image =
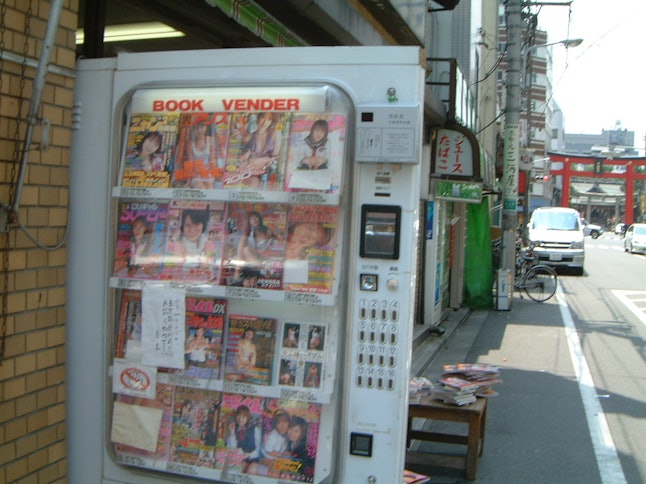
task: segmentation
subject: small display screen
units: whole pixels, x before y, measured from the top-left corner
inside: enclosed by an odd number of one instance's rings
[[[364,122],[373,122],[373,118],[374,116],[373,112],[362,112],[361,115],[361,121]]]
[[[362,205],[362,212],[361,242],[360,257],[370,258],[393,259],[399,259],[400,222],[401,214],[401,207],[397,206],[367,205]]]

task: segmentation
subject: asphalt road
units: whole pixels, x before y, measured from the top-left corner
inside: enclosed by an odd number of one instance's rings
[[[624,253],[621,239],[613,234],[605,234],[596,241],[586,237],[586,263],[584,276],[560,274],[560,295],[544,303],[537,303],[516,294],[510,311],[476,311],[457,329],[424,375],[434,381],[440,376],[442,364],[463,361],[492,363],[500,366],[504,383],[497,388],[500,394],[490,400],[484,451],[479,463],[476,483],[646,483],[646,370],[646,256]],[[430,462],[428,466],[411,467],[431,476],[434,483],[465,482],[461,470],[441,468]],[[460,455],[464,448],[445,444],[415,443],[416,449]],[[445,432],[450,424],[442,424]]]

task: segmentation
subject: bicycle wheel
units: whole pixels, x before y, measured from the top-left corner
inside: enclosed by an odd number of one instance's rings
[[[537,265],[530,268],[526,273],[523,280],[523,288],[528,296],[533,300],[537,302],[542,302],[548,300],[555,294],[557,286],[557,273],[550,267],[541,265]]]

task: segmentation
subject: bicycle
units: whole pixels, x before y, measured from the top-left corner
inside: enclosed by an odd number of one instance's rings
[[[522,253],[518,249],[516,252],[514,282],[514,288],[520,292],[524,290],[528,297],[537,302],[543,302],[548,300],[555,294],[557,287],[557,272],[551,267],[543,264],[539,264],[533,252],[533,248],[530,246]]]

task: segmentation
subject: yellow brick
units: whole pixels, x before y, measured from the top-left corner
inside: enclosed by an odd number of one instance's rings
[[[68,209],[64,207],[60,208],[52,208],[50,211],[49,222],[51,227],[65,227],[68,220]]]
[[[37,312],[36,320],[36,324],[38,328],[48,328],[56,325],[57,317],[57,312],[55,308],[47,308]]]
[[[69,183],[69,168],[65,166],[61,167],[52,167],[50,171],[50,184],[54,186],[61,186],[66,187]]]
[[[54,462],[62,459],[66,457],[66,450],[64,442],[60,442],[53,445],[48,448],[49,462]]]
[[[32,372],[36,369],[36,358],[34,353],[28,353],[23,355],[15,357],[15,369],[16,375],[21,375]],[[31,338],[27,338],[28,342]]]
[[[25,294],[26,298],[26,310],[33,310],[46,307],[47,306],[47,302],[44,291],[30,291]]]
[[[47,370],[47,381],[48,385],[57,385],[65,381],[66,374],[65,372],[65,368],[62,364],[61,366],[54,367]]]
[[[0,423],[14,419],[16,415],[15,410],[15,400],[0,403]],[[3,440],[0,438],[0,442]]]
[[[51,406],[56,404],[56,387],[49,387],[42,390],[37,393],[37,406],[40,410]]]
[[[39,206],[37,207],[30,207],[28,210],[27,223],[29,227],[46,227],[48,223],[48,209],[43,207]],[[38,203],[41,204],[40,195],[43,191],[39,189],[39,199]]]
[[[26,384],[25,377],[18,377],[4,382],[4,391],[3,400],[9,400],[20,397],[25,394]]]
[[[1,466],[15,459],[16,457],[16,451],[14,443],[8,443],[0,446],[0,466]],[[1,479],[0,482],[4,482]]]
[[[24,293],[12,293],[7,298],[7,302],[8,312],[13,313],[21,312],[25,310],[27,306],[26,305],[26,298]]]
[[[8,422],[5,427],[5,442],[9,442],[17,439],[23,436],[27,433],[27,421],[25,417],[18,417],[20,418],[15,418]]]
[[[60,201],[60,188],[56,187],[43,187],[40,189],[39,200],[41,206],[55,206],[59,205]]]
[[[37,368],[40,369],[48,368],[56,364],[56,354],[54,349],[47,349],[37,353],[36,362],[37,360]]]
[[[44,467],[48,464],[48,452],[46,448],[31,454],[27,457],[28,461],[29,471],[31,473],[35,472]]]
[[[21,334],[19,335],[11,335],[6,337],[5,342],[5,355],[7,358],[25,353],[25,335]]]
[[[64,326],[60,326],[47,330],[47,343],[49,347],[60,345],[64,345],[66,337],[66,331]]]
[[[16,315],[16,326],[20,328],[21,332],[29,332],[35,330],[37,327],[37,315],[32,312],[23,312]],[[26,343],[25,345],[22,351],[26,351]]]
[[[21,438],[16,441],[16,451],[17,457],[22,457],[33,452],[37,450],[37,440],[35,435],[30,434]]]
[[[47,298],[50,306],[64,305],[66,302],[66,291],[64,287],[59,287],[53,288],[47,291],[48,296]]]
[[[52,425],[57,423],[64,422],[65,420],[66,413],[64,404],[58,404],[60,405],[53,406],[48,408],[48,425]]]
[[[47,332],[43,330],[36,331],[29,333],[27,340],[27,351],[33,351],[42,349],[47,347]]]
[[[11,256],[9,259],[9,270],[14,271],[21,270],[26,267],[26,251],[22,250],[12,251]]]
[[[15,274],[15,290],[22,291],[32,289],[36,287],[37,280],[36,279],[36,271],[20,271]]]
[[[28,463],[26,458],[21,458],[23,459],[15,460],[6,466],[5,475],[6,482],[14,482],[23,477],[27,474],[28,470]]]
[[[23,397],[16,399],[16,414],[19,416],[26,415],[38,409],[36,395],[32,393],[33,394],[28,394]]]
[[[15,360],[14,358],[6,358],[0,366],[0,381],[6,380],[15,376],[15,370],[14,366]],[[0,419],[2,418],[1,415],[2,415],[0,412]]]
[[[36,433],[38,445],[39,448],[42,448],[52,444],[52,443],[56,442],[59,438],[58,438],[55,426],[49,426]]]
[[[26,376],[26,388],[28,392],[34,392],[39,390],[47,386],[47,371],[37,371]]]
[[[40,429],[47,425],[47,410],[42,410],[27,416],[27,431],[31,433]]]

